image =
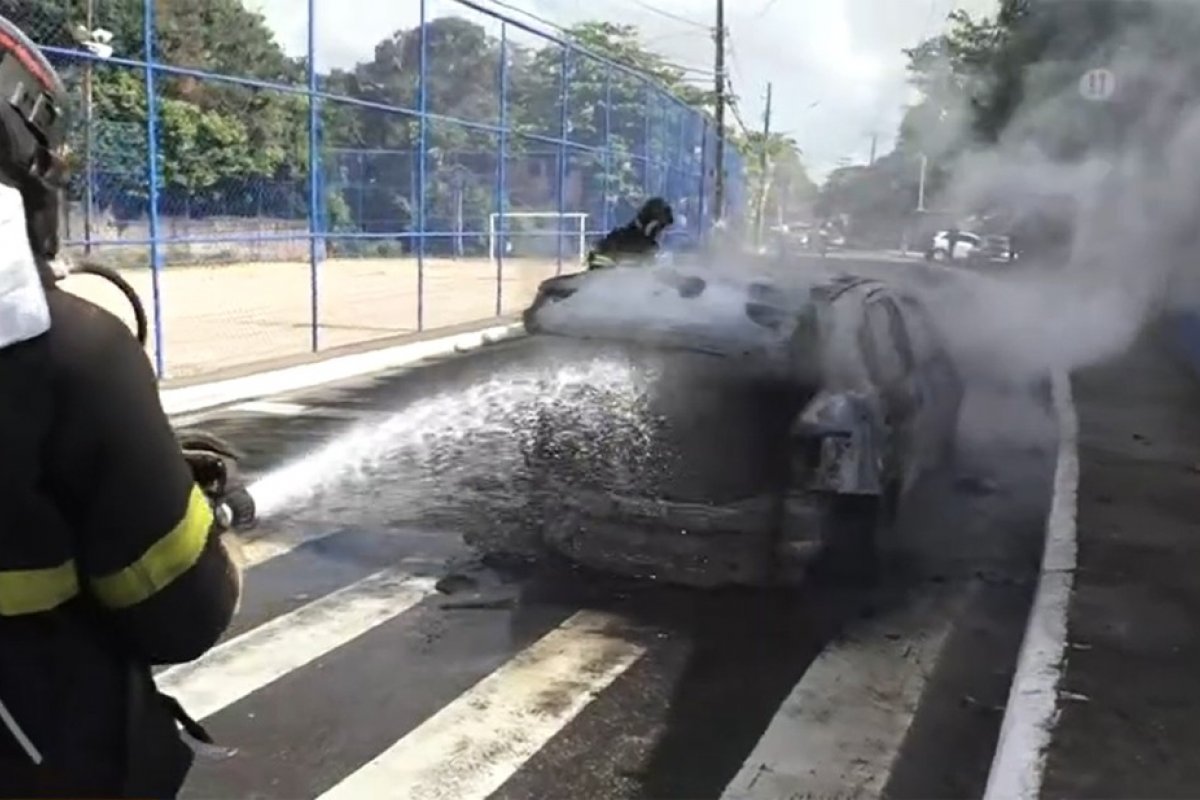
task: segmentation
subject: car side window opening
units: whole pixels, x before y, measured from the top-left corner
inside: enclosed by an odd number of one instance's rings
[[[888,300],[876,300],[868,303],[866,317],[867,354],[871,371],[881,385],[891,385],[903,380],[912,368],[912,354],[907,335],[897,309]]]
[[[938,337],[933,323],[925,309],[909,298],[903,298],[901,302],[912,349],[913,362],[924,363],[934,354],[937,348]]]

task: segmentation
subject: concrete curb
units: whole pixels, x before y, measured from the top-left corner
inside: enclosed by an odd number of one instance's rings
[[[163,408],[170,417],[218,406],[309,388],[409,365],[426,359],[469,350],[522,334],[524,328],[518,323],[499,325],[483,329],[332,358],[312,363],[272,370],[240,377],[160,391]]]
[[[1181,357],[1196,376],[1200,378],[1200,313],[1193,312],[1179,314],[1169,321],[1167,338],[1172,349]]]
[[[1038,586],[1032,605],[983,800],[1036,800],[1040,796],[1046,760],[1058,712],[1058,688],[1065,669],[1069,606],[1077,560],[1076,521],[1079,466],[1077,446],[1078,422],[1068,374],[1058,373],[1053,378],[1053,398],[1059,422],[1059,445],[1052,501],[1046,525],[1046,539]]]

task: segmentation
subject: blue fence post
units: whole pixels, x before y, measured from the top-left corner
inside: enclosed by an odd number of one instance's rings
[[[650,108],[651,110],[650,86],[649,82],[644,82],[643,115],[643,146],[642,150],[643,162],[643,197],[648,197],[651,192],[651,178],[652,160]]]
[[[690,109],[681,110],[677,106],[673,112],[677,123],[675,156],[670,185],[671,197],[682,199],[687,196],[686,178],[688,174],[692,156],[690,145]],[[688,214],[688,225],[683,227],[682,234],[686,237],[689,231],[692,216]]]
[[[154,0],[143,0],[143,43],[146,61],[145,76],[147,102],[148,204],[148,226],[152,287],[152,302],[154,317],[155,366],[158,377],[165,377],[164,329],[162,311],[161,272],[162,268],[159,240],[158,146],[157,105],[155,82],[154,52],[155,30]]]
[[[365,190],[367,183],[367,165],[364,158],[364,154],[360,152],[357,157],[358,164],[357,197],[357,209],[356,218],[361,226],[364,221],[363,215],[365,207]]]
[[[603,230],[606,234],[611,228],[611,205],[610,198],[611,194],[612,164],[611,127],[612,84],[612,66],[605,66],[604,130],[603,149],[604,155],[604,179]]]
[[[418,246],[417,251],[418,270],[417,277],[417,331],[424,330],[424,260],[426,245],[426,206],[427,194],[426,183],[427,179],[428,125],[428,97],[427,4],[426,0],[420,0],[419,6],[420,22],[418,102],[418,182],[417,225]]]
[[[557,194],[557,262],[556,275],[562,274],[563,265],[563,215],[565,211],[565,187],[567,171],[566,162],[567,158],[568,116],[568,87],[570,44],[564,44],[562,52],[560,90],[559,98],[560,104],[560,134],[558,147]]]
[[[310,262],[311,348],[314,353],[318,351],[320,346],[319,305],[319,235],[322,230],[319,171],[321,164],[318,151],[319,141],[319,126],[315,37],[316,28],[315,17],[315,0],[307,1],[307,70],[309,110],[309,151],[308,155],[309,179],[309,248]]]
[[[689,156],[687,169],[682,177],[682,192],[689,193],[693,187],[702,191],[703,187],[702,182],[698,186],[692,182],[697,180],[697,165],[701,152],[700,134],[697,133],[702,130],[702,118],[694,112],[689,112],[688,121],[688,133],[686,141]],[[690,228],[694,241],[698,243],[702,232],[700,210],[702,206],[702,195],[697,195],[695,203],[691,205],[691,212],[692,224]]]
[[[706,119],[701,119],[700,149],[699,192],[699,235],[702,241],[707,241],[708,228],[707,221],[708,200],[707,195],[708,133],[709,126]]]
[[[508,86],[507,63],[507,24],[502,21],[500,33],[499,108],[498,128],[499,127],[497,178],[495,204],[497,216],[495,229],[492,234],[496,260],[496,299],[495,312],[497,317],[502,314],[503,292],[503,276],[504,248],[506,243],[505,204],[507,146],[507,94]]]

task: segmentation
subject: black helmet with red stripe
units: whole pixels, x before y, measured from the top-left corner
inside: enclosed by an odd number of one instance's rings
[[[50,180],[61,166],[65,146],[67,122],[66,116],[67,94],[58,74],[39,49],[23,32],[4,17],[0,17],[0,173],[11,182],[21,185],[29,179]]]
[[[672,209],[665,199],[656,196],[649,199],[642,205],[637,214],[637,223],[640,229],[648,236],[655,238],[664,230],[675,222]]]

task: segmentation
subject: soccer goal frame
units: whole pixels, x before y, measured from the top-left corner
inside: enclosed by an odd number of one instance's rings
[[[498,243],[500,231],[498,222],[502,219],[573,219],[578,222],[575,233],[579,236],[578,247],[579,262],[582,263],[587,258],[587,224],[590,214],[581,212],[562,212],[548,211],[540,212],[515,211],[511,212],[494,212],[489,215],[488,228],[488,248],[490,260],[495,263],[500,256]],[[509,230],[503,232],[509,234]]]

